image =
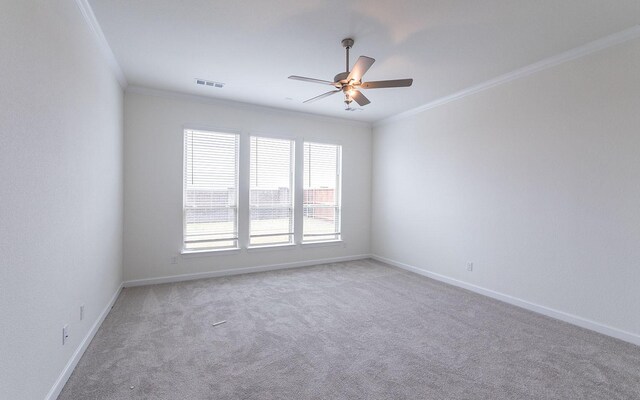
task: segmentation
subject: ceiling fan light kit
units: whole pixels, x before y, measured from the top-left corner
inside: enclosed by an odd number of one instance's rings
[[[335,89],[312,98],[305,101],[302,103],[310,103],[332,95],[339,92],[344,93],[344,102],[346,105],[346,110],[351,110],[350,104],[354,101],[360,106],[364,106],[370,103],[369,99],[359,90],[362,89],[388,88],[401,87],[408,87],[412,85],[414,79],[405,79],[365,82],[362,82],[362,78],[376,60],[366,56],[360,56],[351,70],[349,67],[349,52],[354,44],[354,40],[350,38],[342,39],[342,44],[346,52],[346,67],[345,72],[338,73],[334,78],[333,82],[329,81],[299,76],[289,76],[289,79],[297,80],[333,86]]]

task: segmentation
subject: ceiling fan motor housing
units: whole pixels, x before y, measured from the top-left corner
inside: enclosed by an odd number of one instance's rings
[[[344,72],[337,74],[334,78],[334,82],[337,82],[346,81],[347,78],[349,74],[349,72]]]

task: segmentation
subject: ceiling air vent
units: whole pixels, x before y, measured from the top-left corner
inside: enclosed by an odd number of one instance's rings
[[[223,88],[225,84],[220,82],[211,81],[197,78],[195,78],[195,83],[198,85],[212,87],[219,88]]]

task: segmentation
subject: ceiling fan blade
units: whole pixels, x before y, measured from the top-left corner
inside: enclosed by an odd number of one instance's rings
[[[323,80],[311,78],[298,76],[289,76],[288,79],[290,79],[308,82],[315,83],[330,85],[334,85],[334,82]]]
[[[396,80],[391,80],[379,81],[365,82],[360,85],[360,87],[366,89],[385,88],[404,87],[408,87],[412,85],[414,79],[400,79]]]
[[[351,98],[357,102],[361,107],[370,103],[369,99],[364,96],[360,91],[356,90],[354,90],[352,96],[351,94]]]
[[[363,75],[365,74],[375,61],[375,59],[365,56],[360,56],[353,67],[346,80],[354,79],[356,81],[360,81]]]
[[[308,103],[313,102],[318,100],[329,96],[336,93],[341,92],[341,90],[332,90],[334,91],[330,91],[315,97],[307,100],[302,103]]]

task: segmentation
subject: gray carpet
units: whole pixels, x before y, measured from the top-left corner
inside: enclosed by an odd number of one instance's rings
[[[351,262],[247,275],[125,289],[70,378],[59,399],[385,399],[640,399],[640,347],[628,344],[370,260]],[[211,326],[222,319],[226,324]]]

